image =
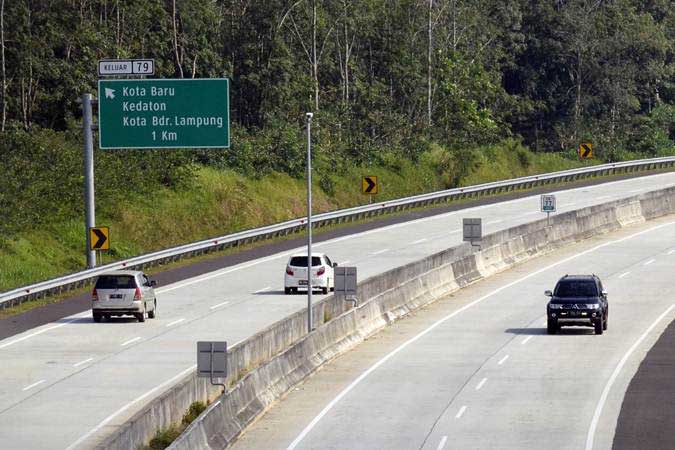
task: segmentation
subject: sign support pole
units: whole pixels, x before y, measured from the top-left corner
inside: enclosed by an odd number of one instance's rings
[[[214,362],[213,364],[214,356],[214,344],[212,341],[210,344],[210,378],[211,384],[215,386],[219,386],[223,387],[223,392],[225,392],[226,388],[225,384],[222,383],[218,383],[214,382],[213,374],[213,370]]]
[[[81,99],[83,115],[84,158],[84,176],[85,184],[84,188],[85,218],[86,250],[87,268],[92,268],[96,267],[96,252],[91,250],[90,233],[90,228],[95,227],[95,204],[94,181],[93,131],[92,106],[92,94],[87,93],[82,95]]]
[[[313,329],[312,318],[312,193],[311,162],[311,123],[313,114],[308,112],[306,115],[307,141],[307,231],[308,235],[307,252],[307,288],[308,292],[307,297],[307,313],[308,333],[311,333]]]

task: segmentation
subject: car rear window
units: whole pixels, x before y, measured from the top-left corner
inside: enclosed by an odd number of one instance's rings
[[[307,267],[307,257],[302,256],[300,257],[292,257],[289,265],[297,267]],[[319,266],[321,265],[321,261],[320,257],[312,257],[312,266]]]
[[[598,295],[597,289],[595,283],[592,281],[573,281],[560,281],[556,289],[555,294],[558,297],[592,297]]]
[[[136,288],[135,278],[133,276],[123,275],[108,275],[99,277],[96,283],[96,289],[132,289]]]

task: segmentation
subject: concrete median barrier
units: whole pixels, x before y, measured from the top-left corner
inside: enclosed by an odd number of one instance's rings
[[[99,448],[114,449],[131,449],[149,441],[156,431],[179,421],[193,401],[215,400],[172,445],[171,450],[223,449],[233,442],[255,419],[293,387],[309,376],[323,364],[346,352],[383,327],[413,311],[481,279],[568,244],[675,212],[675,187],[605,204],[552,216],[549,224],[545,219],[504,230],[485,236],[480,249],[463,244],[363,281],[359,285],[359,307],[355,309],[338,297],[329,297],[316,304],[313,312],[316,330],[307,335],[306,312],[301,311],[282,320],[231,348],[228,357],[230,371],[228,392],[224,394],[194,373],[189,374],[149,404],[115,432],[100,442]]]

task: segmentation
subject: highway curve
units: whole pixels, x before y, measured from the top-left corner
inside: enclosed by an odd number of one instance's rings
[[[390,327],[327,366],[295,390],[246,432],[233,449],[526,449],[611,449],[625,390],[643,358],[675,315],[675,215],[579,243],[475,284]],[[546,334],[544,289],[552,289],[559,277],[565,274],[597,273],[609,292],[610,311],[609,330],[596,336],[591,328],[567,328],[557,335]],[[675,448],[672,436],[668,447],[655,446],[646,435],[638,448]]]
[[[143,324],[124,319],[98,325],[92,322],[89,310],[0,340],[0,433],[3,449],[63,449],[92,447],[182,376],[194,369],[196,340],[226,340],[232,345],[306,305],[305,296],[284,296],[282,289],[284,264],[291,250],[160,287],[158,317]],[[540,341],[541,328],[523,319],[543,314],[541,293],[561,271],[555,270],[543,285],[510,303],[497,303],[497,310],[474,308],[461,323],[466,333],[439,340],[438,348],[453,349],[447,359],[429,358],[442,364],[457,364],[457,369],[443,375],[451,383],[431,396],[446,399],[462,379],[468,380],[478,361],[486,361],[485,370],[491,370],[485,355],[511,338],[514,348],[533,349],[544,342],[561,342],[558,348],[545,345],[540,360],[532,362],[534,369],[542,370],[574,353],[578,357],[559,376],[575,375],[579,384],[570,391],[570,401],[588,393],[591,364],[581,367],[579,361],[596,361],[591,357],[623,349],[624,342],[617,342],[618,350],[596,345],[600,342],[611,344],[617,336],[621,310],[611,318],[609,334],[597,340],[594,336],[570,335],[555,337],[561,341]],[[539,211],[539,195],[447,213],[329,240],[315,246],[341,264],[356,265],[363,279],[429,255],[461,242],[461,217],[482,217],[485,234],[544,217]],[[562,212],[675,185],[675,174],[668,173],[557,192],[558,210]],[[595,270],[602,275],[619,262],[618,254],[600,264],[585,265],[586,258],[578,260],[579,267],[569,267],[572,272]],[[558,428],[587,419],[582,407],[571,418],[560,414],[557,408],[545,408]],[[462,424],[476,419],[481,403],[468,398],[469,388],[458,392],[457,402],[466,402],[467,408]],[[540,408],[548,401],[537,398],[541,373],[536,373],[523,397]],[[652,320],[660,305],[654,310],[641,308],[640,320],[621,328],[622,333],[643,325],[643,320]],[[515,351],[507,362],[495,368],[505,374],[517,365],[519,356]],[[479,416],[483,422],[499,412],[503,401],[497,401]],[[423,416],[407,416],[400,429],[421,426]],[[406,411],[408,406],[383,404],[387,416]],[[622,288],[611,288],[612,307],[620,303]],[[445,428],[432,428],[428,446],[439,439]],[[620,281],[630,288],[641,285],[635,275]],[[536,333],[528,344],[522,347],[515,339],[527,338],[523,333]],[[475,314],[481,311],[492,320],[489,328]],[[398,375],[410,381],[416,365]],[[431,385],[433,380],[411,381],[414,387]],[[356,414],[362,424],[369,423],[370,415]],[[498,389],[497,378],[483,386],[487,394],[489,385]],[[578,343],[588,344],[588,349],[578,354]],[[401,393],[397,390],[383,394],[392,398]],[[503,399],[522,398],[519,391]],[[660,258],[648,270],[660,268]],[[450,408],[441,419],[455,415]],[[420,431],[410,432],[416,443]],[[437,416],[439,412],[430,409],[425,413]],[[638,248],[631,254],[637,255],[644,251]]]

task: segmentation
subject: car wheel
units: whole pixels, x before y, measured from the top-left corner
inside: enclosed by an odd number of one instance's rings
[[[100,323],[102,319],[102,315],[99,313],[93,313],[93,321],[97,323]]]
[[[608,315],[604,318],[603,323],[603,330],[607,330],[608,328]]]
[[[321,289],[321,290],[324,295],[328,293],[329,289],[328,287],[324,287],[322,288]]]
[[[602,315],[599,321],[598,321],[594,324],[595,328],[595,334],[597,335],[601,335],[603,334],[604,326],[604,321],[602,317]]]
[[[285,286],[284,291],[285,295],[290,295],[292,292],[292,288],[286,287]]]
[[[145,322],[146,315],[146,311],[145,304],[142,312],[135,315],[139,323],[140,322]]]
[[[547,333],[550,334],[556,334],[558,330],[558,326],[556,322],[551,320],[547,320]]]
[[[153,310],[149,312],[148,313],[148,318],[153,319],[156,317],[156,307],[157,309],[156,303],[156,299],[153,304]]]

